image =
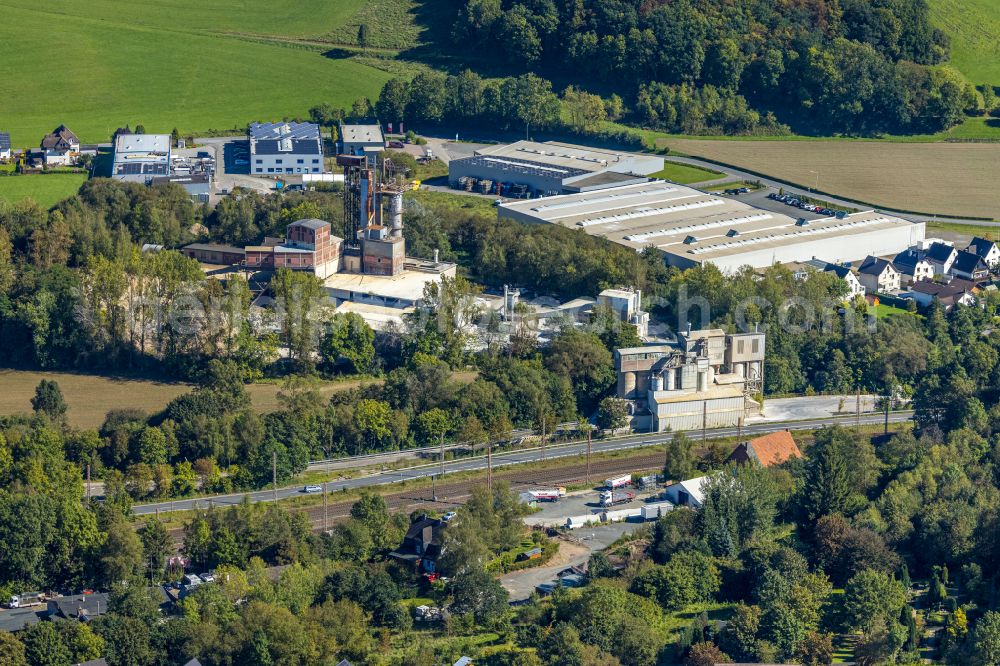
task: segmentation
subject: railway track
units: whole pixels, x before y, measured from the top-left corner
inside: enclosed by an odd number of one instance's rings
[[[462,505],[470,496],[473,487],[486,483],[483,478],[461,481],[439,483],[434,486],[384,494],[384,498],[391,513],[410,512],[421,509],[447,509]],[[494,473],[494,480],[508,483],[516,491],[548,485],[582,483],[586,481],[587,466],[585,462],[548,469],[532,470],[514,468],[509,471],[498,471]],[[665,461],[662,452],[592,462],[590,481],[596,485],[611,475],[660,469]],[[354,500],[349,501],[329,502],[325,513],[322,505],[289,510],[306,512],[315,533],[323,531],[325,522],[331,527],[347,519]],[[173,528],[169,533],[177,549],[183,542],[183,528]]]

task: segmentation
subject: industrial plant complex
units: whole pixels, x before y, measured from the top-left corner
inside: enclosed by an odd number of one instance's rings
[[[661,251],[668,265],[687,268],[709,262],[728,272],[747,265],[757,268],[821,257],[833,263],[861,259],[868,255],[894,255],[922,242],[925,236],[925,225],[890,215],[871,211],[849,214],[837,214],[818,219],[805,219],[755,207],[735,199],[660,180],[647,181],[640,183],[531,200],[506,202],[499,206],[499,217],[525,223],[550,223],[584,231],[639,251],[651,246]]]

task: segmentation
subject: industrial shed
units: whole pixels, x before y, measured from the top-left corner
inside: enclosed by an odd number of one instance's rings
[[[532,197],[556,195],[568,192],[588,192],[629,184],[645,183],[648,175],[662,170],[664,163],[662,157],[607,151],[553,142],[545,143],[519,141],[512,144],[487,147],[477,150],[473,156],[452,160],[449,164],[449,180],[452,187],[515,197]]]
[[[550,223],[585,231],[639,251],[650,246],[662,251],[668,264],[683,269],[710,262],[725,271],[734,271],[745,265],[758,268],[778,263],[805,261],[818,256],[835,263],[854,260],[870,255],[893,255],[921,242],[925,236],[925,225],[882,213],[871,211],[811,220],[797,219],[781,213],[754,207],[736,199],[716,195],[685,186],[658,180],[595,191],[549,197],[542,200],[508,202],[499,206],[499,217],[526,223]]]

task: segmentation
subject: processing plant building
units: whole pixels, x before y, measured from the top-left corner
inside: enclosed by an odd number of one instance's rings
[[[870,211],[806,220],[755,207],[735,199],[664,181],[655,180],[646,183],[621,186],[597,191],[568,194],[537,200],[509,202],[499,205],[499,217],[526,223],[550,223],[585,231],[639,251],[652,246],[663,252],[668,265],[685,268],[711,262],[724,271],[734,271],[745,265],[755,268],[810,259],[819,256],[836,263],[858,259],[868,255],[892,255],[918,244],[925,239],[925,225],[883,213]]]
[[[449,182],[453,188],[520,198],[556,195],[572,192],[586,192],[627,184],[647,182],[647,176],[663,169],[663,157],[616,152],[551,142],[518,141],[512,144],[486,147],[478,150],[472,156],[451,160],[449,164]]]
[[[154,178],[169,176],[171,169],[171,135],[122,133],[116,133],[114,147],[112,178],[124,181],[146,183]]]
[[[758,400],[762,389],[765,352],[765,334],[758,332],[728,334],[719,329],[693,330],[678,333],[675,342],[615,350],[614,358],[617,381],[616,396],[628,402],[632,428],[658,432],[737,426],[745,419],[760,414],[761,404]]]

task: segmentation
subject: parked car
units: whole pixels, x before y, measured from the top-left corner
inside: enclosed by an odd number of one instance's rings
[[[453,511],[449,511],[442,516],[442,521],[448,523],[457,516],[457,512]]]
[[[303,488],[302,492],[307,493],[321,493],[323,488],[319,485],[307,485]]]
[[[387,143],[389,147],[395,149],[400,149],[404,148],[404,142],[397,140],[391,140]]]

